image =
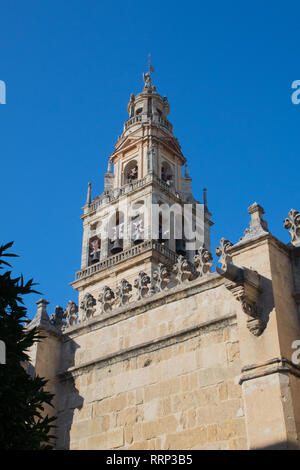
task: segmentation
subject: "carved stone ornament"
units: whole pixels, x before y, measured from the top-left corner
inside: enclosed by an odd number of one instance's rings
[[[300,214],[297,210],[291,209],[288,214],[288,216],[284,221],[284,228],[289,229],[289,231],[291,238],[291,243],[296,246],[300,246]]]
[[[67,326],[71,326],[76,324],[77,320],[78,312],[78,307],[73,301],[69,300],[66,308],[64,311],[64,318],[66,319],[67,325]]]
[[[115,295],[113,291],[110,287],[106,286],[104,286],[100,293],[98,297],[98,301],[101,305],[101,313],[108,313],[112,310],[115,297]]]
[[[216,255],[220,257],[219,261],[222,265],[222,268],[226,268],[226,264],[232,261],[232,258],[228,252],[228,251],[233,245],[231,242],[224,238],[223,237],[220,241],[220,247],[219,245],[216,249]]]
[[[126,279],[122,279],[119,286],[117,287],[116,292],[116,302],[118,306],[122,306],[127,304],[128,303],[131,296],[130,292],[132,291],[132,286]]]
[[[88,319],[94,315],[96,302],[95,298],[89,293],[86,293],[84,297],[80,304],[80,308],[83,313],[80,317],[80,321],[82,321],[86,319]]]
[[[153,273],[153,280],[155,281],[155,285],[154,287],[155,291],[159,292],[165,289],[170,281],[170,273],[167,267],[161,263],[159,263],[157,268]]]
[[[183,283],[183,282],[188,280],[192,280],[196,275],[195,267],[187,261],[187,260],[183,255],[179,255],[176,262],[173,266],[173,272],[176,273],[176,278],[179,283]]]
[[[194,262],[197,267],[197,273],[198,271],[200,277],[204,276],[209,273],[211,272],[212,264],[212,255],[206,248],[202,247],[198,250],[198,252],[194,257]]]
[[[134,280],[134,286],[137,290],[138,294],[137,296],[137,300],[139,300],[146,296],[149,290],[148,285],[150,282],[150,278],[145,272],[141,271],[138,275],[138,278]]]
[[[257,304],[259,296],[261,292],[260,287],[260,276],[257,272],[245,267],[241,268],[231,263],[227,263],[224,269],[217,268],[217,272],[226,278],[225,286],[241,304],[243,312],[248,316],[247,326],[253,335],[258,336],[263,332],[264,324],[258,311]]]
[[[54,326],[58,328],[60,328],[63,326],[63,322],[64,312],[62,307],[58,306],[56,306],[55,311],[51,316],[50,319],[50,323]]]
[[[264,220],[263,215],[265,213],[264,208],[255,202],[248,208],[248,212],[251,218],[249,228],[245,229],[244,236],[240,238],[238,245],[249,240],[269,233],[267,222]]]
[[[151,75],[149,71],[145,72],[147,73],[143,73],[144,85],[145,88],[151,88],[152,86],[152,84]]]

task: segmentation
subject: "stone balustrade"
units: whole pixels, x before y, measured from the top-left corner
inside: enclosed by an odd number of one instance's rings
[[[145,177],[126,184],[120,187],[121,188],[116,188],[108,192],[104,192],[101,196],[93,200],[89,206],[87,206],[87,212],[89,213],[95,211],[99,208],[103,207],[117,200],[121,197],[129,194],[149,184],[154,183],[158,184],[161,189],[169,194],[176,196],[174,186],[170,185],[169,183],[165,182],[156,175],[154,174],[149,174],[145,176]]]
[[[154,115],[149,116],[145,115],[140,115],[134,116],[130,118],[125,122],[124,127],[124,132],[130,127],[139,123],[149,123],[154,124],[156,123],[166,128],[172,133],[173,131],[173,127],[171,123],[166,119],[161,116],[159,116],[154,114]]]

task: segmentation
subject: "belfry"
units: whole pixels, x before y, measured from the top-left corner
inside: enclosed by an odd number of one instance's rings
[[[127,108],[129,117],[108,161],[103,193],[92,198],[92,185],[88,184],[87,200],[83,210],[83,233],[81,265],[71,286],[78,292],[78,303],[70,300],[65,307],[57,306],[49,317],[45,298],[37,301],[37,313],[27,328],[36,327],[44,338],[31,349],[27,372],[47,378],[47,389],[54,394],[53,407],[43,411],[56,417],[55,448],[60,449],[143,449],[156,450],[189,449],[299,449],[300,419],[300,213],[292,208],[283,222],[292,240],[285,244],[270,233],[262,205],[255,202],[248,207],[249,227],[237,235],[235,244],[223,236],[218,246],[211,250],[210,235],[211,222],[205,189],[202,202],[192,196],[191,180],[184,157],[170,121],[168,100],[157,93],[149,70],[144,76],[144,89],[136,95],[131,95]],[[220,267],[213,270],[213,250],[219,258]]]
[[[124,275],[129,282],[133,281],[139,271],[147,272],[151,277],[160,263],[171,265],[180,254],[192,262],[198,248],[204,246],[210,250],[210,214],[207,207],[206,192],[202,204],[195,200],[192,194],[191,184],[192,180],[188,174],[186,161],[177,138],[173,135],[173,127],[168,118],[170,108],[167,98],[158,95],[149,71],[143,74],[144,88],[138,95],[131,95],[127,108],[129,119],[125,122],[123,132],[115,145],[115,149],[109,159],[107,172],[104,177],[104,193],[91,200],[91,184],[89,183],[87,201],[82,218],[84,232],[83,237],[81,270],[76,273],[76,280],[72,284],[79,293],[80,301],[90,299],[95,289],[107,285],[111,288],[115,288]],[[197,232],[197,241],[192,248],[186,237],[188,222]],[[184,165],[184,177],[181,170]]]

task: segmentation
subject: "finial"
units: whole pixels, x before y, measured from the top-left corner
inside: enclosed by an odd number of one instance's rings
[[[204,207],[207,208],[207,188],[203,188],[203,199]]]
[[[32,321],[28,324],[27,329],[38,328],[50,329],[50,331],[54,327],[51,325],[49,317],[47,311],[47,306],[49,303],[46,299],[42,298],[36,302],[37,306],[37,311]]]
[[[90,205],[91,203],[91,187],[92,183],[90,182],[88,183],[88,187],[87,196],[86,205]]]
[[[152,65],[151,64],[151,53],[149,53],[148,56],[148,70],[151,74],[151,72],[154,73],[155,71]]]
[[[185,178],[189,178],[188,171],[188,166],[189,165],[185,164]]]
[[[288,214],[288,216],[284,221],[284,228],[289,229],[290,237],[291,235],[291,240],[290,244],[294,245],[295,247],[300,246],[300,214],[297,210],[291,209]]]
[[[148,57],[148,71],[145,73],[143,73],[144,84],[144,88],[152,88],[151,72],[152,73],[156,72],[151,64],[151,55],[149,52]]]

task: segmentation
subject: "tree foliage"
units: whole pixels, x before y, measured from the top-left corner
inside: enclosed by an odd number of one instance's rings
[[[0,364],[0,449],[6,449],[35,450],[52,448],[51,440],[53,437],[51,433],[54,427],[53,422],[54,418],[43,414],[45,404],[52,406],[53,395],[45,390],[46,380],[40,377],[30,377],[23,366],[28,360],[28,349],[41,338],[36,329],[27,331],[24,325],[27,319],[27,310],[23,303],[23,296],[33,292],[39,293],[32,288],[36,285],[32,280],[24,282],[23,276],[13,278],[9,263],[2,258],[17,256],[5,251],[11,247],[13,242],[0,246],[0,340],[4,341],[6,348],[6,364]]]

